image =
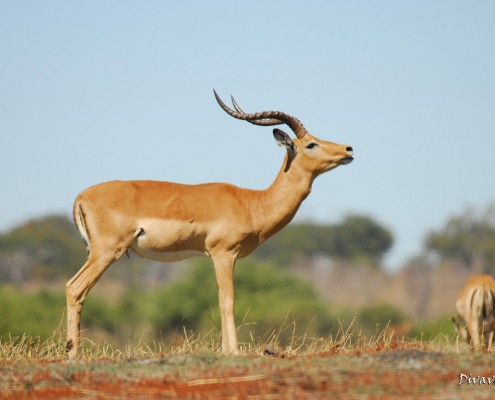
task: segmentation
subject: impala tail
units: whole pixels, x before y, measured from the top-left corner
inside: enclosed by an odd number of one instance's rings
[[[86,245],[86,248],[89,254],[90,251],[90,245],[88,232],[85,221],[85,215],[79,200],[76,200],[73,210],[73,215],[74,221],[78,230]]]

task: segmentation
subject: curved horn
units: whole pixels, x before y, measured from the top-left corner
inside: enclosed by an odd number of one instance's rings
[[[264,120],[248,120],[248,123],[249,122],[256,125],[265,126],[270,126],[282,124],[285,122],[275,119],[266,119]],[[231,96],[231,100],[234,107],[236,111],[240,113],[245,114],[245,113],[239,106],[235,100],[233,96]]]
[[[279,111],[267,111],[249,114],[244,113],[239,107],[234,99],[233,102],[235,110],[233,110],[226,105],[225,104],[214,90],[215,97],[218,103],[224,111],[233,117],[238,119],[245,120],[253,124],[266,126],[284,124],[288,125],[300,140],[307,132],[302,123],[298,119],[294,117]]]

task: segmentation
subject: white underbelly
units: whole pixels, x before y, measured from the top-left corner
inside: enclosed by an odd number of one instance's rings
[[[199,224],[193,224],[189,221],[175,220],[149,219],[142,219],[137,222],[140,229],[137,233],[136,237],[131,245],[133,251],[142,257],[159,261],[167,262],[178,261],[197,256],[205,256],[209,255],[205,251],[201,250],[201,242],[205,240],[202,238],[204,229]]]
[[[205,256],[207,255],[203,252],[195,250],[171,251],[163,251],[161,252],[143,248],[138,246],[130,246],[134,252],[140,256],[146,258],[151,259],[162,262],[169,262],[180,261],[191,257],[200,256]]]

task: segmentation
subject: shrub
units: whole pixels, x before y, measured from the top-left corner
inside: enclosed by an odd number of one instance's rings
[[[407,319],[406,315],[398,308],[388,303],[378,303],[362,308],[357,315],[357,325],[362,329],[365,334],[369,335],[382,330],[389,325],[395,326],[405,322]]]
[[[31,294],[15,290],[10,287],[4,286],[0,288],[0,338],[5,338],[9,336],[21,336],[24,334],[45,339],[51,336],[60,324],[62,318],[65,305],[65,296],[46,291],[42,291],[36,294]]]
[[[246,260],[238,263],[235,273],[235,283],[236,303],[235,316],[238,327],[239,341],[248,341],[251,337],[268,338],[275,330],[280,341],[289,340],[292,335],[314,335],[327,334],[326,329],[332,324],[326,307],[309,284],[302,282],[290,273],[276,269],[269,265]],[[183,327],[197,333],[220,330],[220,317],[218,309],[217,289],[213,267],[210,262],[200,261],[185,278],[168,286],[156,296],[151,317],[157,331],[162,331],[164,338],[172,332],[182,332]]]

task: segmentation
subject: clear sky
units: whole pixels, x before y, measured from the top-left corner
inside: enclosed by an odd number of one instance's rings
[[[298,117],[312,134],[325,139],[354,146],[355,161],[318,178],[296,219],[335,222],[348,213],[362,213],[374,218],[394,232],[395,245],[386,261],[389,268],[396,268],[421,250],[425,233],[441,227],[451,215],[462,213],[466,206],[484,207],[495,200],[495,1],[450,1],[372,1],[105,1],[0,1],[0,231],[5,231],[26,219],[54,212],[70,213],[75,195],[89,185],[112,179],[153,179],[192,183],[224,181],[250,188],[265,188],[273,181],[283,160],[283,151],[273,140],[271,128],[254,126],[227,116],[214,102],[213,87],[226,101],[232,93],[244,111],[280,110]]]

